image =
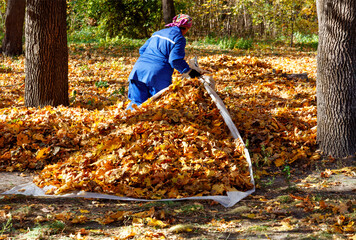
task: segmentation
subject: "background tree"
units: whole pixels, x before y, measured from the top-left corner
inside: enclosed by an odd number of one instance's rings
[[[4,55],[9,56],[14,56],[23,54],[22,42],[23,32],[24,20],[25,14],[26,0],[8,0],[7,5],[6,11],[5,26],[5,35],[3,39],[2,46],[2,51]]]
[[[161,1],[149,0],[125,0],[121,1],[113,0],[77,0],[77,1],[68,1],[69,13],[68,19],[70,24],[69,28],[70,32],[78,30],[85,32],[87,30],[95,32],[96,37],[107,38],[121,37],[138,38],[148,38],[154,31],[162,26],[161,22],[162,18],[161,5]]]
[[[341,1],[325,0],[317,0],[317,6],[319,25],[319,42],[317,64],[317,107],[318,111],[317,134],[317,138],[321,151],[328,155],[335,157],[344,157],[355,154],[356,150],[356,46],[356,0],[345,0]]]
[[[162,0],[162,11],[163,19],[165,24],[168,24],[172,22],[172,20],[176,14],[175,15],[174,1],[172,0]]]
[[[66,25],[66,0],[27,0],[26,21],[25,33],[26,37],[26,60],[25,99],[25,105],[28,107],[33,107],[50,105],[54,106],[61,105],[69,105],[68,88],[68,55]]]
[[[156,29],[160,28],[161,24],[161,5],[160,1],[150,0],[125,0],[121,1],[111,0],[107,0],[108,13],[105,17],[106,24],[106,28],[110,35],[111,36],[123,35],[124,36],[136,38],[148,38]]]

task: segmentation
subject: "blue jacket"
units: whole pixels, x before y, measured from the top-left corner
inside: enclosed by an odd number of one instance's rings
[[[134,66],[129,76],[129,80],[136,80],[144,83],[148,86],[154,88],[158,91],[168,86],[172,83],[172,75],[175,68],[181,73],[184,73],[190,70],[189,66],[184,59],[185,53],[186,40],[182,34],[180,29],[176,26],[174,27],[167,28],[156,32],[151,36],[139,50],[140,56]]]

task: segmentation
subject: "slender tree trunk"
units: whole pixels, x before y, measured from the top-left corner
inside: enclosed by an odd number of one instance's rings
[[[54,106],[63,105],[69,105],[68,88],[68,53],[67,44],[66,21],[66,0],[27,0],[26,23],[25,34],[26,32],[26,69],[25,92],[25,105],[29,107],[33,107],[50,105]]]
[[[162,0],[162,5],[163,19],[166,25],[167,24],[171,23],[175,15],[174,0]]]
[[[317,132],[317,139],[320,149],[324,154],[335,157],[344,157],[354,155],[356,151],[356,0],[345,0],[341,1],[327,0],[318,0],[317,5],[319,28],[319,39],[317,65],[317,105],[318,109]]]
[[[294,43],[294,20],[292,17],[291,22],[291,30],[290,39],[291,37],[290,42],[290,47],[293,47]]]
[[[4,55],[9,56],[14,56],[23,54],[22,42],[23,32],[24,20],[25,14],[26,0],[8,0],[7,4],[5,24],[5,35],[2,44],[2,51]]]

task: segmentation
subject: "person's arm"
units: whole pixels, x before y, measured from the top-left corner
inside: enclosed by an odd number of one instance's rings
[[[184,59],[180,59],[176,60],[173,60],[171,64],[171,66],[180,72],[181,74],[189,72],[191,70],[189,66]]]
[[[183,37],[179,39],[178,39],[175,44],[169,56],[169,61],[170,65],[181,73],[185,73],[189,71],[190,69],[189,65],[188,64],[184,59],[185,55],[185,51],[186,41],[184,37]]]

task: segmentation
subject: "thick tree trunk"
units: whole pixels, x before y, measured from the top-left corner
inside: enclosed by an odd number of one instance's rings
[[[318,109],[317,132],[317,139],[321,151],[329,156],[338,157],[344,157],[355,154],[356,150],[356,0],[345,0],[341,1],[327,0],[318,0],[317,5],[319,25],[319,41],[317,63],[317,105]]]
[[[33,107],[50,105],[54,106],[63,105],[69,105],[68,88],[68,55],[66,25],[66,0],[27,0],[26,23],[25,33],[26,35],[26,69],[25,92],[25,105],[29,107]]]
[[[23,52],[22,43],[23,31],[25,12],[26,0],[8,0],[7,4],[5,24],[5,35],[2,44],[2,51],[4,55],[9,56],[14,56],[21,55]]]
[[[171,23],[175,15],[174,0],[162,0],[162,5],[163,19],[166,25],[167,24]]]

